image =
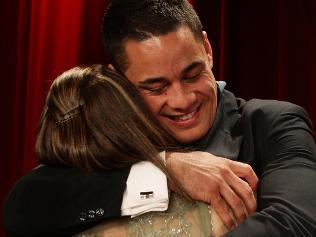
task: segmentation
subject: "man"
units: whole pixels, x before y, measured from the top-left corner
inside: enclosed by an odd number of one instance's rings
[[[185,147],[206,152],[183,155],[175,154],[171,157],[167,157],[166,165],[184,187],[192,198],[210,203],[228,227],[233,227],[233,222],[226,207],[230,207],[239,225],[225,236],[314,236],[316,232],[316,194],[313,190],[316,179],[316,149],[311,125],[307,115],[300,107],[284,102],[256,100],[245,102],[223,88],[223,84],[217,83],[211,70],[213,65],[211,46],[196,14],[186,0],[151,0],[143,1],[113,1],[105,14],[103,28],[105,49],[112,68],[126,75],[139,90],[149,108],[164,128]],[[31,172],[18,183],[9,196],[4,208],[5,226],[12,235],[23,236],[65,236],[76,233],[93,225],[106,218],[120,216],[125,183],[129,175],[129,170],[108,172],[86,177],[73,169],[65,168],[41,167]],[[249,165],[255,170],[260,180],[258,188],[258,209],[255,213],[256,205],[252,190],[256,189],[257,179]],[[28,206],[22,205],[20,201],[26,202]],[[248,213],[249,217],[243,221]]]

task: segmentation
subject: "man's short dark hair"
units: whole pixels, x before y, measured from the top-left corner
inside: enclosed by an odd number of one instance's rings
[[[128,68],[128,63],[124,49],[124,44],[129,40],[141,41],[154,36],[164,35],[173,31],[175,31],[182,26],[187,26],[192,32],[197,40],[203,40],[202,29],[202,25],[198,16],[190,3],[186,0],[113,0],[109,5],[105,12],[102,27],[102,34],[106,56],[110,63],[118,70],[123,72]]]

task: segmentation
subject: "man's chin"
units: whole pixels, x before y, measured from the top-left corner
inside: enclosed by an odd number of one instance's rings
[[[185,128],[184,125],[182,128],[178,126],[173,126],[169,124],[164,123],[163,125],[170,135],[176,139],[179,143],[184,144],[188,144],[193,143],[198,140],[202,138],[206,134],[209,129],[209,127],[204,124],[200,124],[190,127]]]
[[[202,138],[206,133],[207,131],[206,132],[190,133],[185,134],[181,134],[171,133],[172,136],[181,144],[189,144],[193,143],[198,140]]]

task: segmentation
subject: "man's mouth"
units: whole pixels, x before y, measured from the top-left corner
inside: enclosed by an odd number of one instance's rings
[[[189,121],[194,120],[197,115],[199,111],[201,106],[199,106],[192,111],[188,113],[179,115],[166,115],[166,117],[167,117],[174,122],[178,122],[181,123]]]
[[[167,116],[174,121],[180,122],[185,121],[192,119],[197,112],[197,110],[196,110],[192,112],[191,113],[182,115],[174,116]]]

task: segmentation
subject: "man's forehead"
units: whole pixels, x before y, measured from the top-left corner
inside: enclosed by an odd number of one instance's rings
[[[173,32],[160,36],[155,36],[142,41],[129,40],[125,42],[125,54],[127,58],[128,66],[127,64],[126,74],[129,79],[135,83],[137,77],[137,81],[146,79],[147,78],[170,78],[171,74],[174,76],[178,76],[185,68],[190,66],[194,62],[203,60],[204,55],[204,47],[202,43],[196,40],[192,32],[184,27]]]
[[[197,40],[192,31],[186,26],[182,26],[173,31],[160,35],[153,35],[142,40],[130,39],[126,39],[123,44],[123,50],[125,51],[125,55],[128,57],[132,57],[134,56],[131,49],[133,49],[137,48],[138,51],[141,51],[146,52],[147,55],[151,55],[152,50],[156,51],[160,49],[163,50],[165,46],[167,48],[168,46],[173,47],[178,44],[179,41],[186,41],[190,43],[191,44],[204,44],[199,40]]]

